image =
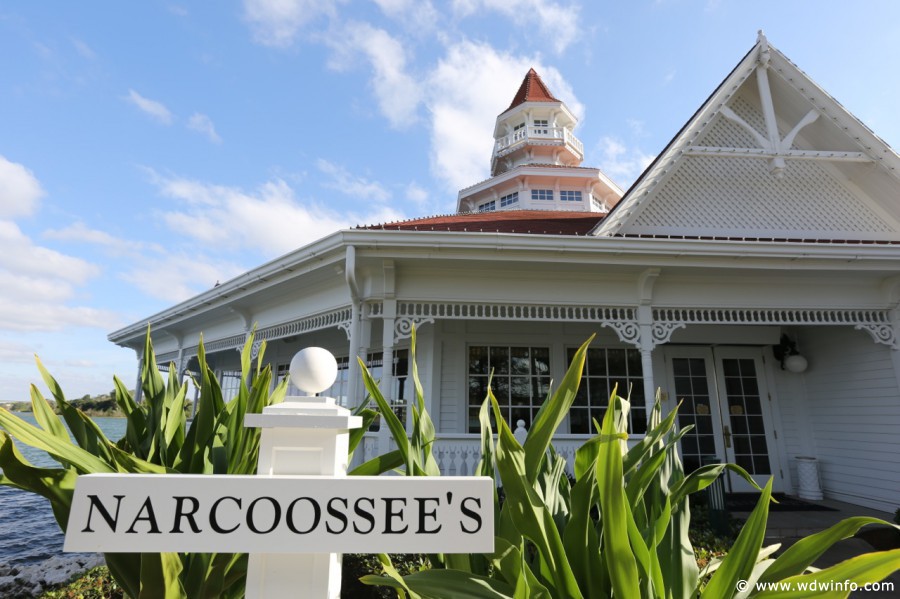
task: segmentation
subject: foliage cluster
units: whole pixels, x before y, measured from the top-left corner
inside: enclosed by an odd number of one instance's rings
[[[177,379],[176,369],[171,367],[167,383],[158,370],[148,330],[141,378],[143,401],[139,403],[119,378],[115,379],[117,405],[127,419],[125,436],[114,444],[86,414],[68,402],[58,384],[38,360],[38,368],[52,394],[60,415],[33,384],[31,388],[32,407],[37,426],[33,426],[2,409],[0,413],[0,468],[0,483],[38,494],[48,499],[59,526],[65,530],[77,475],[92,473],[142,473],[255,474],[261,430],[243,427],[245,413],[261,411],[264,406],[282,401],[287,384],[280,384],[270,393],[272,375],[270,367],[262,368],[264,346],[251,373],[251,336],[242,352],[242,384],[235,399],[225,403],[218,382],[207,364],[202,344],[199,350],[199,399],[195,418],[188,424],[185,409],[186,384]],[[243,597],[247,554],[136,553],[132,554],[114,553],[104,555],[111,574],[128,596],[144,598],[218,598]],[[45,451],[60,464],[60,468],[38,468],[26,461],[10,437]]]
[[[589,341],[579,349],[558,389],[546,398],[523,445],[516,440],[490,390],[480,410],[482,456],[477,473],[499,479],[506,494],[502,504],[495,493],[495,554],[429,555],[430,569],[420,569],[417,557],[402,572],[387,554],[378,556],[385,575],[362,577],[367,584],[383,586],[409,598],[577,599],[583,597],[620,597],[658,599],[703,596],[717,599],[735,597],[737,580],[772,582],[878,581],[900,567],[900,550],[867,554],[818,572],[809,567],[829,546],[871,523],[888,524],[875,518],[851,518],[795,544],[776,559],[762,545],[771,493],[771,482],[762,491],[758,504],[724,559],[714,559],[701,571],[687,530],[691,519],[688,496],[710,485],[727,467],[753,482],[737,465],[710,465],[685,475],[675,446],[688,429],[676,430],[677,409],[664,417],[658,400],[652,410],[647,434],[629,449],[626,443],[629,402],[614,392],[597,434],[577,449],[573,482],[565,475],[565,461],[550,443],[576,397]],[[243,427],[244,415],[284,399],[284,383],[270,393],[272,370],[262,367],[263,349],[251,374],[250,338],[242,354],[242,384],[237,398],[226,404],[200,345],[200,397],[196,417],[188,427],[184,410],[185,386],[171,374],[167,385],[157,370],[148,333],[142,377],[143,402],[139,404],[117,378],[116,402],[128,419],[125,437],[116,443],[109,441],[90,418],[67,402],[60,387],[39,362],[39,368],[58,405],[62,419],[34,386],[31,391],[36,427],[0,409],[0,483],[37,493],[49,499],[57,522],[65,529],[75,480],[79,474],[98,472],[245,474],[256,472],[260,431]],[[106,554],[109,571],[128,597],[243,597],[246,554]],[[413,334],[412,371],[415,399],[411,407],[413,426],[409,436],[363,364],[363,379],[398,447],[355,468],[350,474],[378,474],[393,469],[410,476],[440,476],[432,448],[437,434],[426,409],[415,361],[415,338]],[[61,468],[38,468],[25,461],[9,436],[50,453]],[[365,424],[351,435],[351,452],[378,413],[363,405],[356,410]]]
[[[558,389],[549,395],[536,416],[524,445],[518,442],[502,416],[498,402],[490,390],[480,410],[482,458],[477,473],[499,478],[505,492],[503,504],[495,494],[495,553],[491,555],[447,555],[432,559],[433,569],[402,576],[383,555],[385,575],[364,577],[366,583],[390,586],[402,597],[440,599],[464,597],[491,599],[579,599],[585,597],[621,597],[651,599],[698,596],[725,599],[738,596],[771,597],[769,592],[755,593],[753,582],[879,581],[900,567],[900,550],[870,553],[817,572],[811,566],[830,546],[870,523],[888,524],[876,518],[850,518],[822,532],[799,541],[777,558],[771,557],[776,548],[763,548],[772,482],[762,489],[759,501],[724,559],[715,559],[700,571],[688,533],[690,514],[688,496],[709,486],[727,468],[756,484],[744,470],[733,464],[708,465],[685,475],[676,447],[679,440],[690,428],[676,428],[677,408],[663,418],[659,398],[651,412],[646,435],[629,449],[626,443],[629,402],[614,391],[602,423],[594,423],[598,433],[576,451],[573,485],[565,474],[566,460],[553,449],[551,441],[576,398],[589,340],[579,349]],[[416,464],[430,465],[434,432],[417,388],[417,408],[413,414],[413,435],[408,439],[391,425],[400,452],[405,454],[408,475]],[[366,376],[367,390],[382,404],[373,380]],[[737,582],[750,581],[747,594],[738,593]],[[493,423],[498,427],[495,441]]]

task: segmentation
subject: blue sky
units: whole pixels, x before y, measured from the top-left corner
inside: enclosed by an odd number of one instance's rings
[[[105,335],[286,252],[343,227],[454,211],[457,189],[487,177],[494,117],[507,106],[528,68],[534,66],[549,86],[582,119],[577,133],[585,145],[587,165],[600,167],[624,188],[634,180],[755,42],[757,30],[894,148],[900,146],[898,41],[900,37],[900,2],[844,2],[692,1],[578,2],[574,0],[378,0],[371,2],[324,0],[236,0],[225,2],[19,2],[0,5],[0,305],[0,400],[26,400],[29,383],[39,380],[31,355],[38,353],[71,397],[111,390],[113,373],[132,383],[136,366],[134,353],[111,345]]]

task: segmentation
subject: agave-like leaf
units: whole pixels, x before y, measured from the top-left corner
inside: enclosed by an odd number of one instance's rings
[[[188,599],[179,576],[183,568],[182,563],[177,553],[166,553],[152,554],[146,553],[141,555],[140,593],[137,599]]]
[[[733,596],[738,580],[747,580],[751,574],[764,539],[771,495],[772,491],[773,479],[770,478],[759,499],[757,504],[719,568],[714,574],[703,591],[702,596],[717,599]]]
[[[116,471],[112,465],[66,440],[61,439],[53,434],[32,425],[11,414],[5,410],[0,410],[0,425],[13,436],[28,445],[45,451],[61,461],[72,465],[82,473],[109,473]]]
[[[581,380],[587,350],[596,335],[592,335],[576,352],[565,375],[556,391],[549,400],[543,403],[536,416],[524,444],[526,472],[530,483],[535,483],[540,464],[544,459],[553,437],[559,427],[566,417],[575,399]]]
[[[432,599],[459,599],[463,597],[470,599],[513,599],[514,589],[505,583],[496,579],[456,570],[434,569],[418,572],[402,577],[368,575],[360,579],[364,584],[389,586],[409,593],[411,598]]]
[[[845,519],[825,530],[799,540],[778,557],[760,578],[761,582],[777,581],[787,577],[800,574],[836,542],[850,537],[856,534],[861,527],[871,524],[884,525],[900,530],[900,528],[881,519],[861,516]]]
[[[809,574],[793,576],[780,581],[784,585],[788,585],[792,590],[768,590],[755,594],[753,598],[766,599],[772,598],[783,599],[821,598],[828,599],[843,599],[850,595],[850,589],[823,591],[824,587],[837,581],[861,585],[880,581],[900,569],[900,548],[888,551],[868,553],[844,561],[836,565]]]
[[[606,561],[615,597],[640,597],[641,595],[636,557],[629,542],[629,525],[633,523],[627,504],[627,498],[624,487],[622,453],[619,437],[620,430],[616,428],[616,405],[621,399],[613,392],[602,423],[599,453],[595,468],[600,497],[600,508],[603,525],[602,538]]]
[[[507,495],[504,507],[518,531],[534,544],[540,557],[540,578],[556,596],[579,599],[582,595],[571,569],[563,544],[550,512],[540,499],[528,477],[526,469],[525,451],[519,444],[503,417],[496,399],[491,395],[493,409],[498,427],[498,441],[496,454],[497,466]]]

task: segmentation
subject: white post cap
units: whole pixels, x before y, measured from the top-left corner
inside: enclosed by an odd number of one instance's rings
[[[309,347],[299,351],[292,359],[289,368],[291,381],[301,391],[313,395],[331,387],[336,379],[338,370],[337,363],[333,355],[326,349],[319,347]]]

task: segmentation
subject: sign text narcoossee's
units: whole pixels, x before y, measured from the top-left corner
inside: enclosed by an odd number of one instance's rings
[[[493,504],[493,481],[487,477],[368,477],[141,475],[96,474],[78,477],[64,544],[66,551],[135,552],[246,552],[283,553],[405,552],[479,553],[492,552],[494,539]]]

